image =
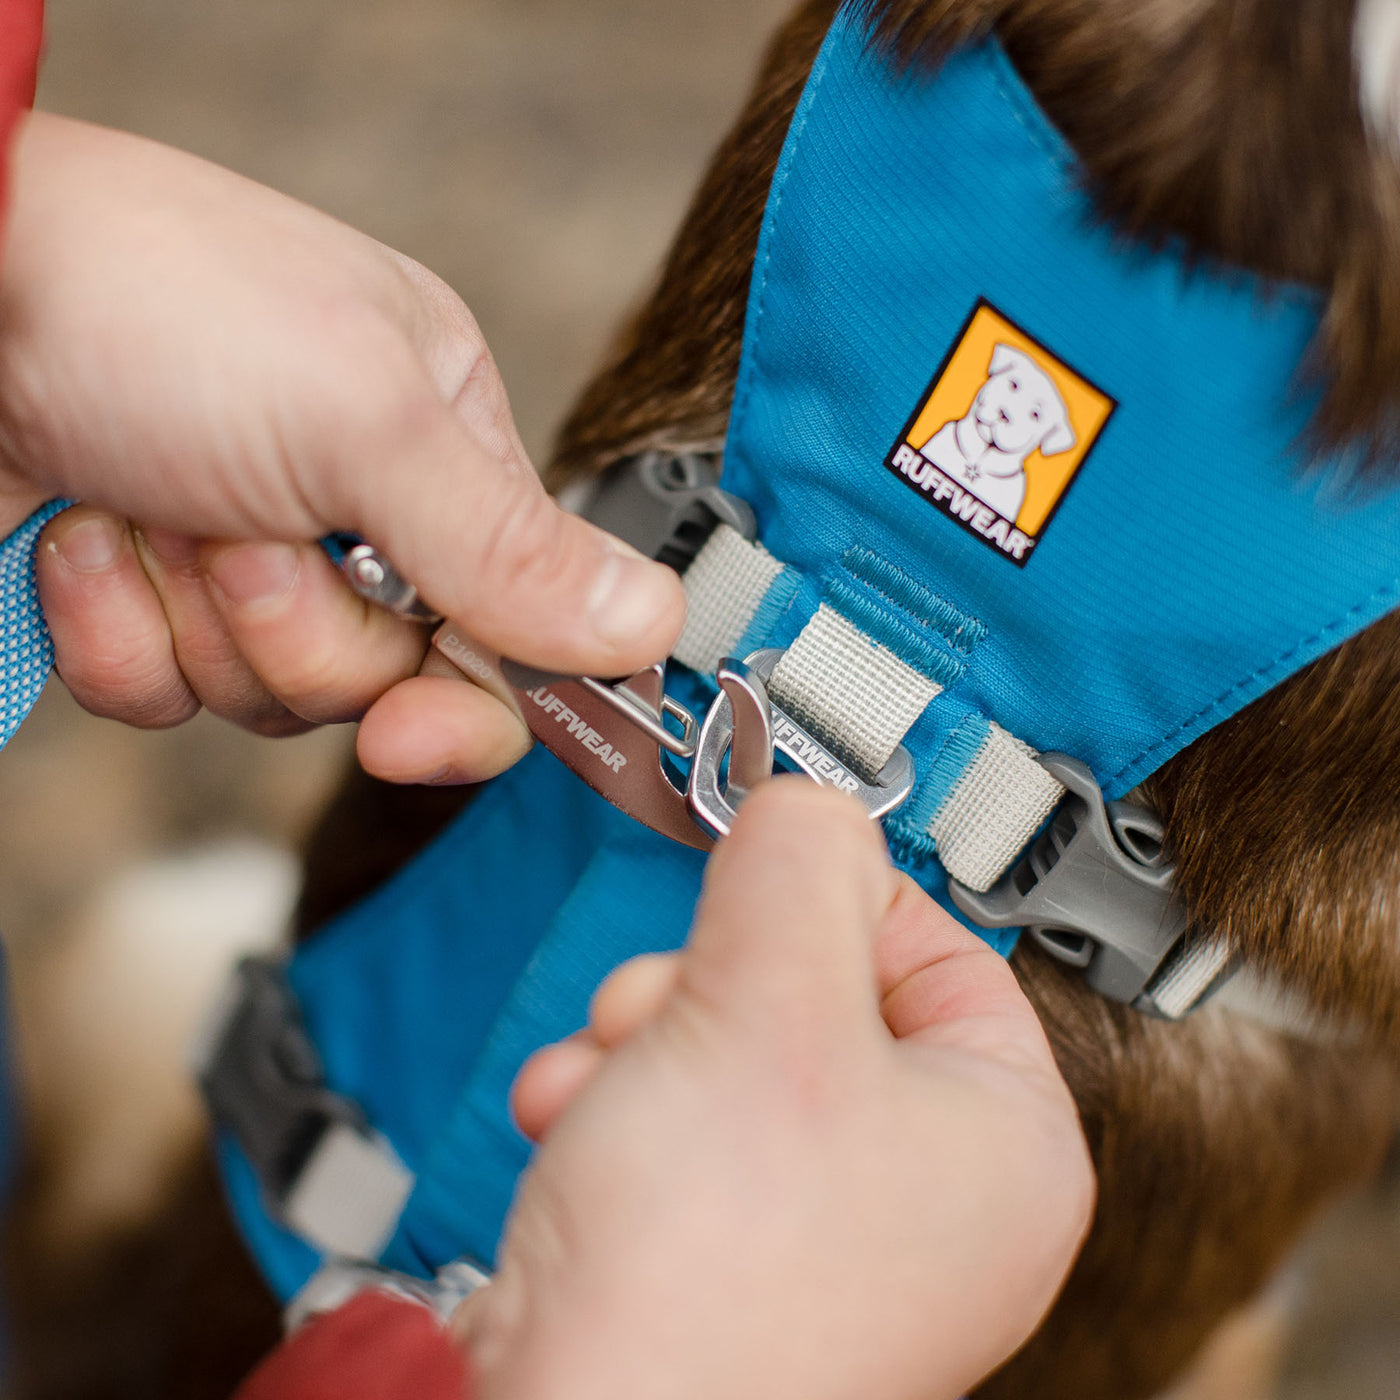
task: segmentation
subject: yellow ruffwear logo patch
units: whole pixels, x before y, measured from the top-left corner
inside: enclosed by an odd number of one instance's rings
[[[1025,566],[1078,471],[1117,406],[1114,401],[983,299],[974,311],[886,459],[886,467],[939,512],[1021,568]]]

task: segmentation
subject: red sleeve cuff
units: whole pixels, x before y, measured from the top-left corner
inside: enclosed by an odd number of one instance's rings
[[[381,1292],[365,1292],[334,1311],[312,1319],[268,1357],[243,1384],[234,1400],[470,1400],[471,1388],[466,1360],[453,1344],[437,1317],[424,1306]]]
[[[21,113],[33,103],[43,33],[43,0],[0,0],[0,211],[3,211],[8,185],[8,153],[15,125]]]

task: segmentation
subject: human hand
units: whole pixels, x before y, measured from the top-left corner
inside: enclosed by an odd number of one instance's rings
[[[963,1393],[1021,1344],[1050,1304],[1088,1225],[1093,1175],[1075,1111],[1038,1022],[1005,963],[889,867],[875,827],[854,804],[803,780],[778,780],[754,793],[711,861],[704,897],[685,953],[626,964],[598,991],[587,1032],[541,1052],[523,1068],[514,1092],[518,1121],[544,1144],[516,1199],[495,1280],[460,1308],[454,1326],[471,1353],[479,1400],[774,1400],[945,1400]]]
[[[356,599],[313,542],[332,529],[356,531],[380,546],[431,602],[488,646],[532,664],[568,671],[621,675],[666,654],[684,607],[675,577],[552,505],[525,457],[491,356],[466,306],[423,267],[307,207],[196,158],[132,136],[35,113],[16,142],[7,246],[0,269],[0,513],[10,526],[57,493],[88,501],[50,525],[40,549],[40,590],[64,680],[88,709],[151,727],[179,722],[200,706],[270,734],[365,714],[359,747],[367,768],[398,780],[473,780],[499,770],[529,746],[518,717],[479,689],[419,671],[428,634]]]

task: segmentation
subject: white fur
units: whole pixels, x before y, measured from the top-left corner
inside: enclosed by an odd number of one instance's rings
[[[188,1048],[238,956],[271,950],[283,938],[299,881],[298,863],[288,851],[237,838],[130,868],[101,889],[63,937],[63,947],[15,991],[16,1047],[34,1138],[54,1167],[40,1210],[40,1227],[51,1249],[61,1251],[94,1234],[139,1220],[157,1205],[171,1169],[202,1127],[202,1113],[188,1072]]]
[[[1400,0],[1358,0],[1353,41],[1362,114],[1373,137],[1400,150]]]

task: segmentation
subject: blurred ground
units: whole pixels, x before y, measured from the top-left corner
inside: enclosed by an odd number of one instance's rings
[[[415,256],[446,278],[471,305],[498,357],[528,448],[541,460],[554,424],[591,367],[621,311],[643,291],[711,148],[744,93],[759,45],[788,0],[49,0],[49,52],[39,98],[47,108],[137,131],[202,154],[311,202]],[[253,740],[205,718],[173,734],[138,734],[82,715],[55,683],[0,763],[0,911],[19,1001],[41,1005],[47,976],[89,936],[94,898],[140,860],[236,837],[288,848],[312,819],[348,752],[350,735],[340,730],[277,743]],[[1378,1198],[1352,1206],[1318,1235],[1285,1310],[1303,1312],[1278,1384],[1245,1380],[1258,1326],[1218,1358],[1210,1393],[1222,1400],[1392,1400],[1400,1395],[1400,1199]],[[36,1087],[45,1082],[39,1038],[26,1040],[33,1017],[20,1019],[21,1056]],[[153,913],[152,936],[167,936]]]

